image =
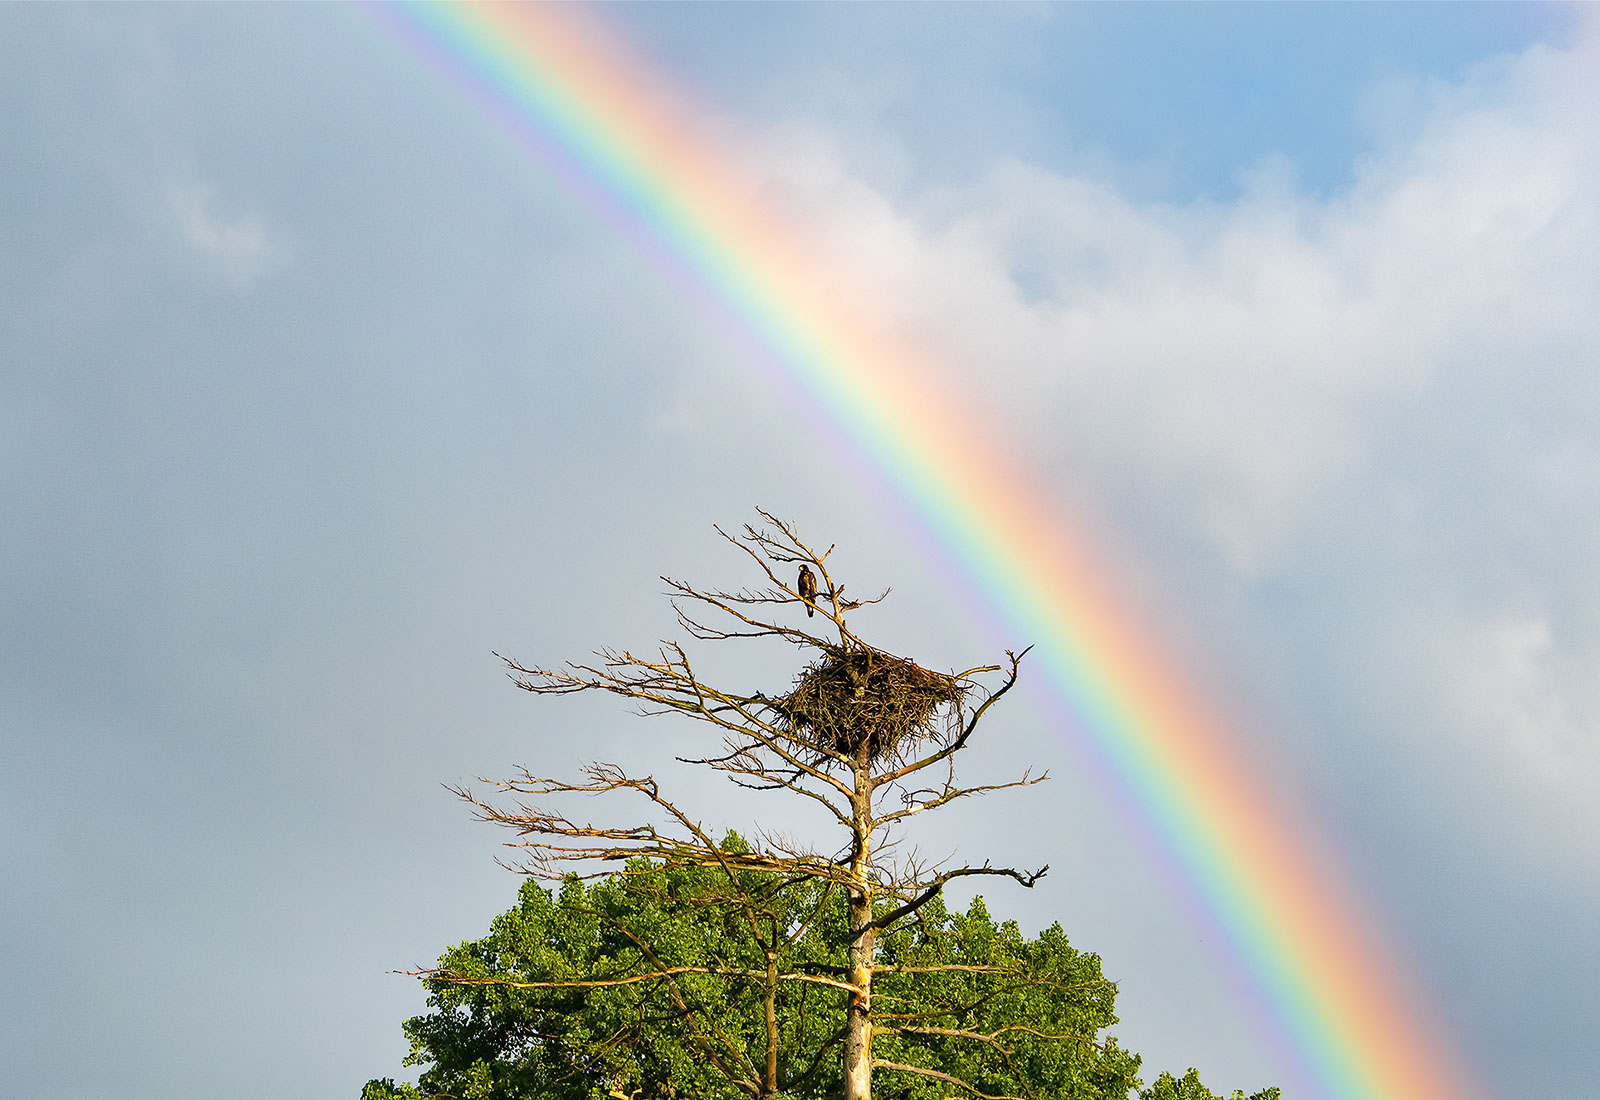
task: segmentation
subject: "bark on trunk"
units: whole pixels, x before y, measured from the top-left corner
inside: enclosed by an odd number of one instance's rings
[[[843,1055],[844,1100],[871,1100],[871,988],[875,933],[873,926],[873,898],[870,874],[871,804],[872,789],[869,763],[861,758],[856,766],[853,803],[853,847],[851,865],[852,889],[848,900],[849,960],[849,982],[859,990],[850,994]]]
[[[777,983],[777,955],[770,948],[767,953],[767,972],[764,993],[766,1044],[766,1058],[759,1096],[760,1100],[774,1100],[777,1092],[778,1058],[778,1031],[775,1007],[775,995]]]

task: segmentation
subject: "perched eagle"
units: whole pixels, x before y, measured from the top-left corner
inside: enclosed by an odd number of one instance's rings
[[[814,614],[814,601],[817,591],[817,580],[807,565],[800,564],[797,587],[800,596],[805,603],[808,618]]]

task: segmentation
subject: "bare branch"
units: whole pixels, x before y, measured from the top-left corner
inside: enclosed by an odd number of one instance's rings
[[[1098,1043],[1090,1036],[1075,1032],[1057,1034],[1044,1032],[1024,1025],[1010,1025],[986,1033],[977,1031],[914,1025],[892,1025],[879,1029],[886,1033],[937,1035],[951,1037],[968,1038],[995,1046],[999,1049],[1004,1049],[998,1042],[998,1036],[1013,1033],[1025,1034],[1051,1041],[1066,1041],[1087,1042],[1103,1049],[1103,1044]]]
[[[964,867],[941,873],[923,889],[921,893],[910,901],[875,920],[873,925],[880,929],[887,929],[900,919],[914,912],[937,895],[947,883],[957,878],[980,875],[1010,877],[1029,889],[1049,870],[1047,865],[1034,872],[1026,873],[1009,868],[995,868],[985,865],[981,867]]]
[[[989,708],[1013,688],[1017,680],[1021,660],[1032,649],[1031,645],[1015,655],[1007,650],[1009,669],[1005,682],[978,706],[958,736],[949,744],[936,753],[884,774],[880,778],[880,783],[893,783],[908,775],[946,759],[962,749]]]
[[[954,1085],[981,1100],[1030,1100],[1026,1097],[1016,1096],[987,1094],[959,1078],[940,1071],[875,1058],[871,1061],[873,1068],[894,1070],[942,1080]]]
[[[445,968],[422,968],[390,972],[397,974],[467,986],[494,986],[519,989],[569,989],[617,987],[664,979],[679,974],[700,974],[716,976],[763,979],[767,972],[753,969],[692,966],[675,966],[655,969],[650,972],[605,979],[565,980],[543,982],[485,976],[479,977],[466,976]],[[784,972],[776,976],[778,981],[810,983],[859,993],[858,986],[822,975]]]
[[[936,794],[931,791],[926,792],[933,797],[918,801],[910,801],[916,794],[924,792],[907,792],[908,803],[905,808],[882,815],[876,819],[880,825],[892,823],[941,806],[964,797],[1035,785],[1049,780],[1048,772],[1035,778],[1025,771],[1020,779],[1000,784],[982,785],[966,788],[947,786]]]

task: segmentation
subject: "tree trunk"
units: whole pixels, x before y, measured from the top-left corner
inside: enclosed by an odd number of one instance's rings
[[[871,1100],[872,1036],[871,997],[875,936],[870,861],[872,783],[869,764],[863,751],[857,761],[852,802],[854,835],[851,865],[851,889],[848,901],[849,961],[849,982],[858,989],[850,994],[843,1054],[844,1100]]]
[[[760,1087],[759,1100],[774,1100],[777,1092],[778,1064],[778,1030],[775,1006],[775,998],[777,983],[777,954],[770,946],[766,954],[767,970],[764,992],[764,1006],[766,1049],[764,1072]]]

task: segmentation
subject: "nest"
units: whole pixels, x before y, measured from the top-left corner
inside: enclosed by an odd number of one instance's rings
[[[912,661],[867,648],[829,649],[824,658],[801,673],[792,691],[774,704],[790,734],[801,743],[855,757],[865,745],[869,759],[895,755],[908,743],[935,734],[941,708],[959,702],[966,689],[954,676],[925,669]]]

